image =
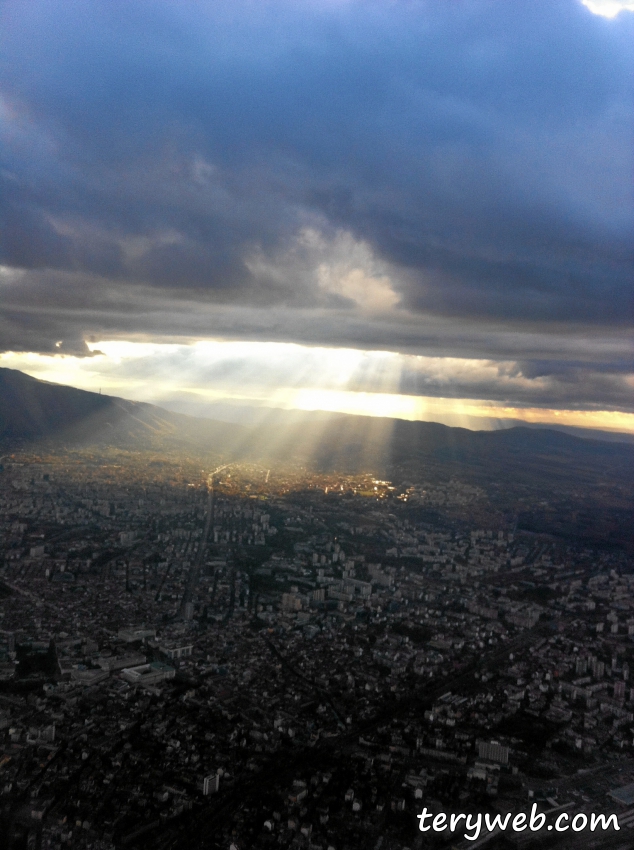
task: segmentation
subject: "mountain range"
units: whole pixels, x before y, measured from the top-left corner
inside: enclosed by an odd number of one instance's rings
[[[215,454],[230,459],[258,460],[264,462],[288,460],[307,464],[320,469],[371,471],[414,478],[456,475],[466,479],[538,482],[567,482],[605,486],[620,484],[629,486],[634,479],[634,445],[583,438],[553,430],[516,427],[495,431],[474,431],[432,423],[344,415],[304,414],[277,412],[272,422],[249,426],[184,415],[147,404],[42,381],[15,370],[0,368],[0,443],[5,451],[17,447],[44,443],[71,446],[112,446],[128,450],[177,451],[195,455]]]

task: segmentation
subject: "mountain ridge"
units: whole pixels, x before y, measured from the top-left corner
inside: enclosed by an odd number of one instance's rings
[[[82,445],[112,445],[133,450],[166,449],[196,453],[214,452],[230,458],[269,461],[292,460],[315,465],[323,469],[399,471],[405,475],[409,469],[419,477],[423,470],[445,475],[492,478],[514,475],[533,480],[538,476],[563,479],[569,476],[600,483],[627,481],[634,469],[634,445],[602,441],[548,429],[534,429],[520,426],[494,431],[477,431],[435,423],[338,414],[330,418],[289,419],[288,427],[262,424],[251,427],[176,413],[145,402],[138,402],[39,380],[14,369],[0,368],[0,441],[6,445],[53,441]]]
[[[17,441],[21,443],[45,439],[62,439],[72,442],[113,442],[143,443],[143,434],[159,436],[165,439],[171,436],[187,441],[185,430],[203,426],[207,432],[219,432],[223,436],[235,431],[236,427],[171,412],[150,403],[131,401],[117,397],[36,379],[17,370],[0,368],[0,441],[7,442]]]

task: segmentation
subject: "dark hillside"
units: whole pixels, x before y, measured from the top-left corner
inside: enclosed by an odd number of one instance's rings
[[[109,445],[133,450],[164,449],[206,453],[212,451],[228,458],[272,461],[296,460],[323,469],[363,470],[408,477],[453,476],[484,482],[497,480],[531,485],[566,484],[574,486],[629,486],[634,478],[634,445],[587,439],[552,430],[518,427],[496,431],[473,431],[433,423],[338,415],[327,418],[308,414],[303,418],[289,415],[286,427],[280,415],[275,424],[249,427],[173,413],[159,407],[40,381],[15,370],[0,369],[0,439],[4,445],[54,439],[68,444]]]

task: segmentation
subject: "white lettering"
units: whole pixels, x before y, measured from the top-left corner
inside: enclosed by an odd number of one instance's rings
[[[441,812],[434,815],[426,806],[418,816],[419,822],[419,831],[424,832],[432,831],[443,832],[448,829],[453,833],[458,832],[463,821],[464,837],[470,841],[475,841],[480,837],[483,827],[490,833],[500,832],[509,829],[519,833],[529,829],[534,833],[547,827],[561,833],[572,829],[576,834],[584,831],[589,825],[592,832],[599,828],[605,831],[612,829],[617,831],[621,828],[616,814],[605,815],[593,813],[589,815],[581,812],[572,817],[566,812],[560,813],[554,822],[547,826],[547,814],[538,812],[538,805],[534,802],[529,813],[521,812],[514,815],[510,813],[503,815],[453,813],[449,814]]]
[[[537,815],[537,804],[534,803],[531,809],[530,822],[529,827],[531,831],[537,831],[541,830],[544,826],[546,821],[546,816],[543,812]]]
[[[603,814],[596,815],[592,812],[590,820],[590,830],[594,831],[599,823],[599,821],[602,829],[607,830],[611,824],[615,830],[619,832],[620,827],[616,813],[611,814],[607,817]]]
[[[467,818],[467,815],[463,813],[459,814],[452,814],[450,818],[450,831],[454,832],[459,821]]]
[[[472,822],[472,815],[467,816],[466,825],[465,838],[469,840],[474,841],[479,837],[481,829],[482,823],[482,814],[478,814],[476,818]],[[473,830],[474,834],[470,836],[467,832]]]
[[[445,827],[446,817],[446,813],[440,813],[435,816],[433,822],[433,829],[437,832],[444,831]]]
[[[578,813],[574,818],[572,822],[572,827],[573,831],[578,832],[582,831],[587,826],[588,820],[587,816],[583,813]],[[581,818],[582,824],[578,825]]]
[[[560,825],[564,820],[566,821],[570,820],[568,814],[564,812],[558,816],[555,822],[555,830],[559,832],[567,831],[569,827],[566,825],[562,827]]]
[[[432,826],[424,826],[424,823],[427,818],[432,818],[432,813],[428,813],[426,806],[420,815],[418,815],[419,821],[420,821],[419,828],[420,831],[428,831]]]
[[[493,818],[487,813],[484,815],[486,828],[490,832],[494,831],[498,827],[502,830],[506,830],[508,824],[511,818],[511,813],[507,814],[503,820],[502,817],[499,813]]]

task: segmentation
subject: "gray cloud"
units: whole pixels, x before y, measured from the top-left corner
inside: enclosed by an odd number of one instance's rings
[[[279,307],[275,310],[184,297],[183,293],[140,286],[133,287],[59,272],[25,272],[12,283],[5,280],[3,288],[3,318],[0,331],[12,350],[78,354],[87,353],[84,338],[94,341],[121,336],[128,339],[189,343],[200,338],[250,339],[333,346],[342,344],[359,349],[380,349],[407,354],[387,383],[381,373],[362,363],[343,388],[367,392],[399,392],[417,395],[498,400],[510,405],[602,409],[634,410],[630,366],[631,339],[627,330],[598,328],[594,325],[553,325],[468,322],[456,317],[401,317],[390,314],[359,315],[346,309]],[[248,356],[241,352],[206,361],[185,345],[176,356],[171,350],[129,363],[130,375],[160,385],[163,376],[181,376],[183,383],[223,390],[257,386],[264,394],[278,386],[337,387],[336,373],[321,369],[321,353],[307,348],[286,363],[281,353],[267,361],[265,351]]]
[[[3,6],[0,81],[4,116],[1,262],[11,269],[1,279],[0,346],[6,349],[86,353],[85,338],[136,334],[180,339],[207,335],[300,341],[508,361],[526,379],[547,378],[551,402],[626,405],[624,374],[630,367],[626,328],[631,316],[633,14],[609,22],[591,15],[577,0],[539,0],[530,4],[483,2],[284,2],[114,4],[92,0],[14,2]],[[413,376],[402,385],[408,391],[441,392]],[[491,399],[504,393],[502,375],[495,387],[481,386]]]

